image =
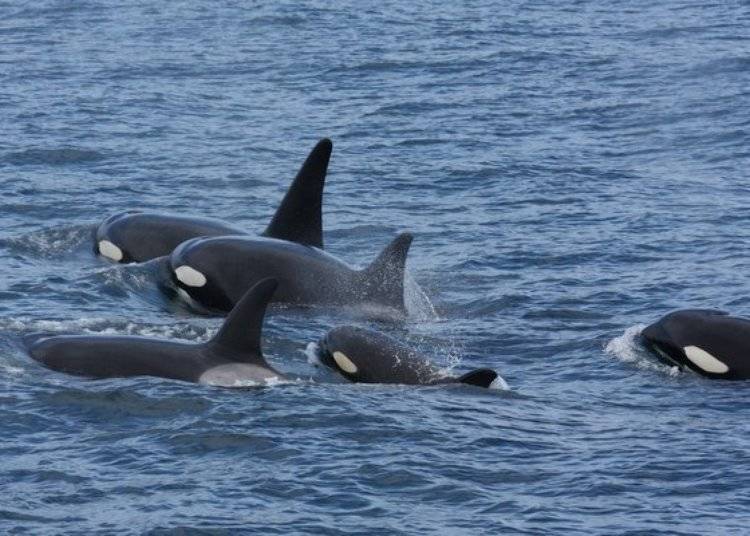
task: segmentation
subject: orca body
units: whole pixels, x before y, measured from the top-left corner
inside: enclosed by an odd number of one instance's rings
[[[151,376],[228,387],[242,387],[283,377],[266,362],[261,351],[261,330],[266,307],[277,286],[277,282],[271,278],[260,282],[247,292],[230,314],[216,335],[206,343],[192,344],[128,336],[57,336],[38,340],[30,345],[29,354],[35,360],[56,371],[92,378]]]
[[[402,233],[395,238],[369,267],[362,270],[355,270],[337,258],[317,248],[294,242],[273,239],[236,236],[193,239],[178,246],[168,259],[168,269],[175,284],[194,301],[206,308],[222,311],[229,311],[246,290],[264,278],[273,277],[279,281],[279,286],[273,298],[275,302],[299,305],[352,305],[386,309],[398,315],[405,314],[404,295],[404,278],[406,257],[413,237],[408,233]]]
[[[478,369],[458,377],[446,377],[426,356],[422,355],[400,342],[382,333],[353,326],[342,326],[330,330],[321,340],[318,345],[318,360],[324,365],[339,373],[351,382],[393,384],[428,385],[460,383],[488,388],[500,376],[492,369]]]
[[[122,263],[143,262],[169,254],[181,243],[195,237],[245,234],[245,232],[226,223],[216,220],[175,215],[131,211],[108,217],[95,231],[95,252],[111,260]],[[315,145],[300,169],[270,223],[261,236],[296,241],[323,249],[321,208],[324,183],[332,150],[332,142],[328,139],[323,139]]]
[[[220,221],[204,218],[195,218],[184,216],[131,211],[114,215],[106,219],[96,230],[96,253],[114,261],[122,263],[144,262],[168,254],[181,243],[197,236],[215,236],[243,234],[243,231],[232,227]]]
[[[750,319],[729,316],[726,312],[714,310],[680,310],[668,314],[655,323],[644,329],[641,335],[648,348],[667,364],[689,369],[709,378],[735,380],[750,379]]]

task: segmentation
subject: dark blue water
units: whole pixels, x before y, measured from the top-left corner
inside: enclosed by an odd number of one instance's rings
[[[745,534],[750,520],[750,401],[747,384],[711,381],[657,364],[637,343],[638,329],[675,307],[715,307],[750,315],[750,5],[746,2],[398,2],[364,3],[220,2],[12,2],[0,4],[0,533],[20,534],[152,533],[157,534]],[[309,148],[324,135],[336,143],[324,202],[327,249],[356,265],[365,265],[401,229],[417,235],[410,257],[410,317],[405,324],[372,324],[337,311],[273,310],[266,325],[265,352],[274,366],[303,380],[267,388],[228,390],[150,378],[86,381],[45,370],[26,357],[20,338],[29,332],[130,334],[193,341],[209,338],[221,320],[193,315],[157,292],[151,266],[114,266],[92,255],[88,229],[107,215],[130,208],[218,217],[253,232],[262,230]],[[511,390],[348,385],[309,364],[303,348],[335,324],[362,322],[411,342],[457,373],[478,366],[498,369]]]

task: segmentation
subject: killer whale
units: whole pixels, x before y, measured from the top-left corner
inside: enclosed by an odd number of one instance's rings
[[[279,286],[273,298],[274,302],[298,305],[351,305],[386,309],[397,316],[405,314],[404,293],[404,281],[406,257],[413,238],[410,233],[401,233],[386,247],[369,267],[361,270],[354,269],[335,257],[317,248],[296,242],[243,236],[230,236],[192,239],[179,245],[168,258],[168,270],[174,285],[193,302],[205,308],[221,311],[229,311],[247,289],[260,280],[270,276],[279,280]]]
[[[484,368],[474,370],[458,377],[446,376],[425,356],[418,353],[404,344],[380,332],[352,326],[339,326],[329,331],[318,343],[317,356],[318,361],[353,382],[395,384],[428,385],[458,383],[488,388],[499,376],[494,370]]]
[[[689,369],[708,378],[734,380],[750,379],[750,319],[731,316],[724,311],[699,309],[690,309],[671,312],[647,327],[640,333],[646,347],[667,364]]]
[[[95,252],[111,260],[122,263],[143,262],[170,254],[181,242],[196,237],[246,234],[243,230],[217,220],[176,215],[131,211],[113,215],[100,224],[94,233]],[[316,144],[301,167],[269,224],[260,236],[292,240],[323,249],[321,204],[325,179],[332,150],[332,141],[325,137]]]
[[[31,357],[52,370],[92,378],[103,378],[149,376],[227,387],[246,386],[285,377],[266,362],[261,349],[261,333],[265,310],[277,286],[276,280],[270,278],[259,282],[246,293],[229,315],[215,336],[206,343],[193,344],[128,336],[55,336],[38,340],[30,344],[28,351]]]

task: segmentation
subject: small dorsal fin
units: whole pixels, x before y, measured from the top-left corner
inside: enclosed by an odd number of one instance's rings
[[[459,377],[456,382],[481,387],[488,388],[499,375],[493,370],[484,368],[482,369],[477,369],[469,372]]]
[[[362,271],[365,279],[364,283],[369,297],[380,303],[395,307],[401,310],[405,309],[404,302],[404,283],[406,258],[414,235],[405,232],[398,235],[379,255],[368,268]]]
[[[261,339],[262,327],[266,309],[278,285],[278,281],[274,278],[266,278],[254,285],[240,300],[231,311],[220,329],[208,344],[218,347],[223,352],[231,354],[233,360],[245,362],[252,362],[262,358]]]
[[[322,199],[325,179],[332,150],[332,143],[330,139],[325,138],[320,140],[312,150],[303,164],[280,204],[270,223],[264,232],[263,236],[290,241],[323,249],[322,218]]]

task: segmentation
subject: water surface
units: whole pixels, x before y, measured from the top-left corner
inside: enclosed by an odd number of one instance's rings
[[[746,183],[750,160],[750,19],[747,2],[418,2],[344,3],[240,2],[0,2],[0,271],[0,524],[5,534],[153,533],[158,534],[744,534],[750,520],[748,385],[708,380],[659,365],[638,345],[638,329],[676,307],[715,307],[750,315],[750,188]],[[200,342],[217,330],[220,319],[196,316],[157,292],[151,265],[117,267],[91,254],[90,227],[108,215],[133,208],[222,218],[253,233],[263,230],[307,151],[324,135],[335,141],[325,201],[326,248],[356,266],[367,265],[399,230],[417,235],[408,263],[411,276],[430,299],[414,305],[406,323],[373,323],[336,311],[273,310],[266,325],[265,352],[275,367],[301,377],[299,382],[260,389],[226,390],[148,378],[89,381],[47,371],[29,360],[20,341],[31,332],[129,334]],[[349,385],[308,363],[303,348],[336,324],[355,321],[410,341],[457,373],[477,367],[495,367],[512,390]]]

